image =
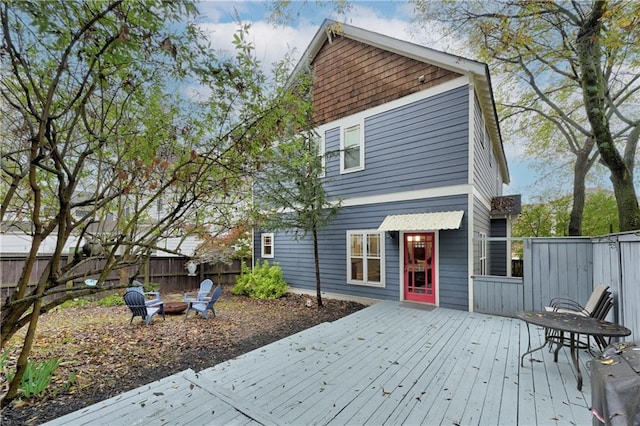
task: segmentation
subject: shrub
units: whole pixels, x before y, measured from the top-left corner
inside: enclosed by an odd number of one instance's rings
[[[98,302],[99,305],[107,307],[116,306],[121,306],[125,304],[125,303],[122,296],[120,295],[109,295],[100,299]]]
[[[262,263],[258,260],[254,269],[253,273],[248,266],[242,264],[242,274],[237,278],[236,283],[231,292],[236,295],[246,295],[253,298],[264,299],[275,299],[283,296],[287,291],[289,286],[285,281],[283,277],[282,271],[278,264],[269,265],[268,260]]]
[[[59,309],[61,309],[73,307],[78,307],[83,308],[90,305],[91,301],[92,300],[86,297],[81,297],[79,298],[75,298],[71,300],[66,301],[60,305],[59,304]]]

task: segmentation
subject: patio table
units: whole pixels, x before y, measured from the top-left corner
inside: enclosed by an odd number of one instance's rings
[[[600,357],[594,361],[592,369],[591,379],[592,409],[594,413],[593,425],[602,425],[602,423],[613,426],[640,425],[640,341],[611,344],[605,349]]]
[[[565,344],[564,332],[569,333],[569,344],[572,361],[577,377],[577,389],[581,391],[583,382],[578,360],[578,339],[579,335],[591,336],[614,337],[621,337],[630,335],[631,331],[623,326],[591,317],[575,314],[563,312],[543,311],[520,311],[515,313],[516,317],[522,320],[527,324],[527,328],[529,340],[528,345],[528,351],[521,356],[521,366],[524,366],[524,356],[541,349],[551,342],[559,344],[554,353],[554,362],[557,362],[559,349]],[[558,335],[550,333],[545,333],[545,342],[539,347],[532,349],[530,339],[529,324],[537,325],[548,329],[560,331]]]

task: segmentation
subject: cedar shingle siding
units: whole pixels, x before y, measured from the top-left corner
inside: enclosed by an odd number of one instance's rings
[[[314,117],[317,126],[376,106],[453,79],[460,76],[456,73],[343,37],[335,37],[331,43],[326,42],[313,61],[313,70],[315,77],[313,89],[313,96],[315,108]],[[425,78],[423,84],[417,80],[422,74]]]

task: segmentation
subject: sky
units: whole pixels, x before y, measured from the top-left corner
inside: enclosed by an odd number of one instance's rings
[[[211,37],[212,45],[218,50],[233,52],[232,37],[237,28],[237,18],[243,23],[251,24],[248,40],[253,42],[257,56],[266,66],[283,58],[287,52],[293,51],[296,59],[302,55],[325,18],[335,19],[359,27],[403,40],[423,45],[449,53],[458,54],[464,50],[463,41],[443,38],[436,28],[430,28],[429,33],[417,30],[411,23],[413,12],[413,6],[405,1],[350,1],[351,7],[346,16],[338,16],[330,4],[323,6],[317,6],[315,1],[293,1],[290,11],[293,18],[287,26],[275,26],[267,21],[270,11],[264,1],[225,1],[203,0],[198,4],[202,14],[200,25]],[[504,144],[510,175],[511,183],[504,188],[504,195],[521,194],[524,202],[532,202],[531,198],[551,177],[542,175],[524,155],[522,143],[504,140]],[[565,188],[555,188],[557,193],[571,193],[570,178]]]

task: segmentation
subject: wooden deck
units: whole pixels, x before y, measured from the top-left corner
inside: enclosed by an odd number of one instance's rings
[[[139,388],[55,420],[49,425],[142,424],[286,424],[303,425],[318,424],[341,425],[387,424],[464,425],[536,425],[565,424],[582,425],[591,423],[588,354],[581,350],[581,367],[585,381],[582,392],[577,391],[568,349],[562,349],[558,363],[553,363],[553,355],[544,349],[525,359],[525,368],[519,365],[520,356],[527,348],[527,328],[520,320],[439,308],[422,308],[396,302],[381,302],[335,322],[323,324],[198,373],[189,370]],[[532,346],[541,343],[541,330],[532,327]]]

